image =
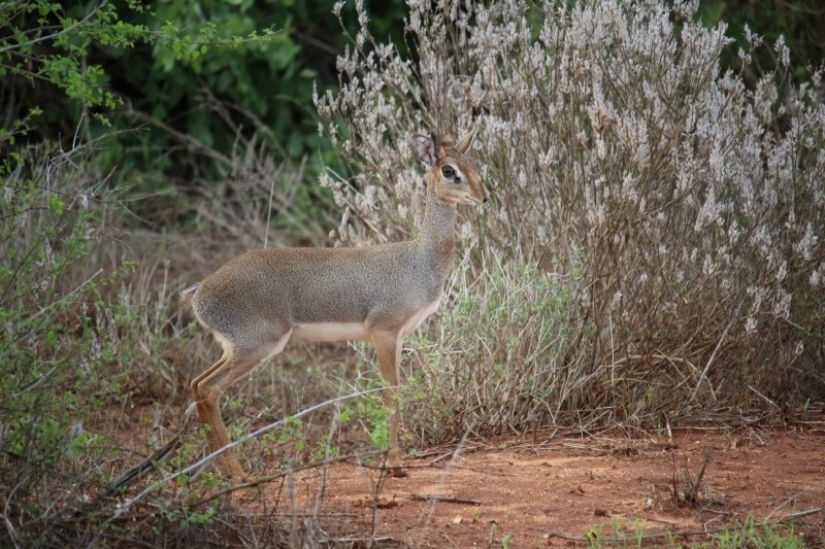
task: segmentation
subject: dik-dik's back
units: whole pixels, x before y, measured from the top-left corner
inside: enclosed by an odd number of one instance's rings
[[[400,328],[406,319],[439,299],[447,271],[437,258],[430,257],[420,242],[415,241],[362,248],[297,248],[256,250],[233,259],[200,283],[193,297],[194,312],[203,324],[233,339],[265,325],[272,334],[298,325],[302,329],[292,337],[311,338],[307,332],[316,324],[356,324],[363,328],[341,326],[341,333],[337,333],[328,326],[316,336],[318,340],[368,339],[367,330],[370,325],[394,323]]]

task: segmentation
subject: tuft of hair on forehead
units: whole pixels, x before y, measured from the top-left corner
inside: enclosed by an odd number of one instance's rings
[[[467,133],[457,142],[453,141],[452,138],[447,138],[442,142],[442,146],[458,153],[458,155],[463,156],[471,147],[476,133],[476,129],[472,129]]]
[[[441,146],[446,148],[455,146],[455,141],[450,135],[438,136],[434,135],[432,139]]]

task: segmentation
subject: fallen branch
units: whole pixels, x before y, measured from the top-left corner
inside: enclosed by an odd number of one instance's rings
[[[411,499],[418,501],[432,501],[450,503],[478,505],[482,505],[482,501],[467,498],[463,498],[444,496],[432,494],[412,494]]]
[[[161,486],[181,476],[186,475],[208,463],[225,452],[247,441],[258,437],[264,433],[286,424],[288,420],[302,417],[334,403],[345,401],[383,390],[383,388],[374,388],[331,399],[303,410],[287,418],[268,424],[209,454],[200,460],[172,474],[149,486],[132,498],[124,502],[114,515],[116,517],[126,513],[131,507]]]
[[[777,524],[787,522],[792,522],[805,517],[808,516],[825,512],[825,507],[820,507],[796,513],[787,516],[776,520],[772,523]]]
[[[147,473],[153,470],[157,469],[157,465],[166,461],[171,457],[180,444],[182,436],[188,428],[192,413],[195,405],[191,405],[186,411],[175,435],[165,444],[139,463],[126,471],[106,486],[100,494],[104,497],[111,497],[116,496]]]

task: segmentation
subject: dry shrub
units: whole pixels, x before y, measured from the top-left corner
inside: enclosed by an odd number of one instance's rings
[[[316,188],[307,184],[306,164],[279,163],[256,139],[239,141],[230,160],[231,164],[225,178],[219,182],[202,182],[199,186],[199,196],[192,204],[197,213],[196,223],[201,231],[205,231],[215,244],[231,243],[230,257],[255,248],[283,246],[283,238],[288,238],[286,245],[315,245],[322,244],[334,219],[327,217],[326,197],[316,192]],[[218,259],[226,260],[225,254],[219,254]]]
[[[565,275],[572,302],[565,366],[587,381],[550,407],[594,415],[615,408],[642,421],[654,414],[687,415],[699,408],[762,408],[768,401],[792,403],[822,393],[825,253],[821,240],[825,218],[825,116],[820,73],[812,72],[810,84],[793,90],[785,79],[789,54],[782,40],[772,46],[780,69],[748,87],[739,73],[719,71],[719,56],[728,39],[723,24],[709,30],[694,21],[697,2],[621,1],[582,3],[495,1],[486,5],[450,0],[441,3],[411,2],[405,32],[410,56],[368,35],[364,8],[357,2],[361,29],[338,62],[343,88],[315,97],[325,131],[363,172],[352,180],[325,178],[344,214],[337,235],[345,242],[384,241],[411,235],[423,216],[423,184],[408,142],[414,132],[462,134],[471,127],[481,128],[477,144],[496,203],[477,223],[475,211],[460,224],[458,233],[465,246],[478,239],[506,262],[525,257],[528,263]],[[751,51],[739,52],[743,67],[748,67],[753,49],[766,46],[750,35]],[[441,346],[460,334],[451,333],[438,340]],[[505,327],[519,334],[521,324]]]
[[[569,321],[570,303],[564,280],[515,261],[506,262],[491,253],[485,257],[488,268],[485,277],[475,274],[469,261],[462,262],[455,274],[451,285],[453,292],[441,311],[441,322],[409,338],[408,347],[414,349],[407,380],[402,388],[403,417],[409,431],[417,435],[419,443],[428,444],[454,440],[469,432],[479,436],[518,432],[547,421],[558,421],[561,408],[586,380],[581,378],[581,372],[567,367],[565,357],[570,341]]]

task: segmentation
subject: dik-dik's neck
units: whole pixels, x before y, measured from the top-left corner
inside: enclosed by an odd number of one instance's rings
[[[426,201],[426,208],[420,241],[427,249],[432,251],[439,262],[445,264],[449,263],[454,246],[455,238],[455,228],[456,208],[454,204],[444,202],[436,196],[434,191],[428,187]]]

